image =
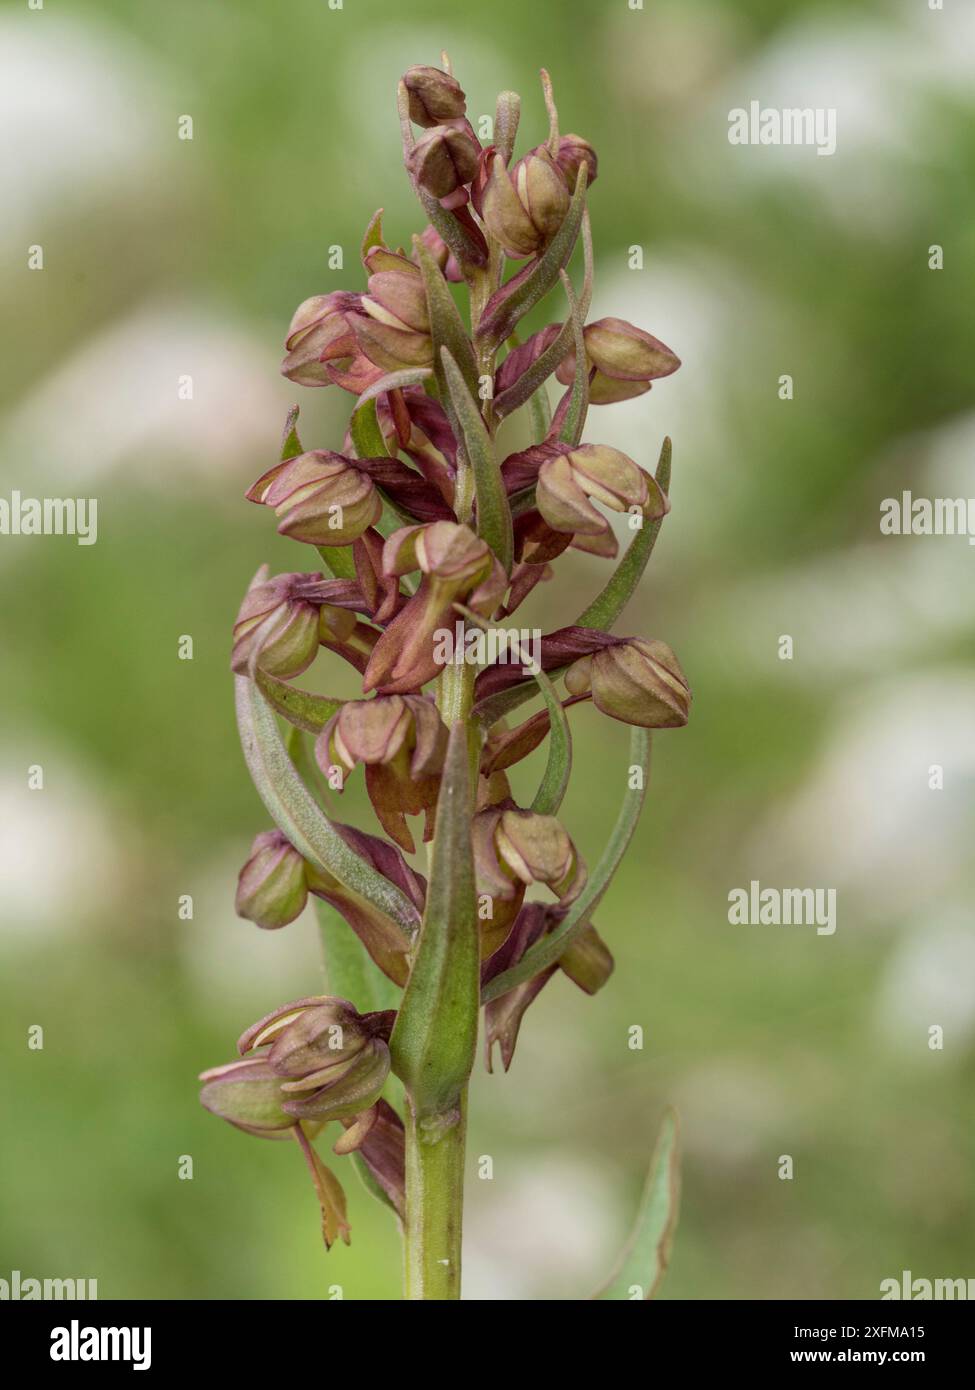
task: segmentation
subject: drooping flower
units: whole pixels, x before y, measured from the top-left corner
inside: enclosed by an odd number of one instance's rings
[[[382,694],[415,692],[443,668],[438,662],[435,641],[437,630],[454,629],[453,603],[462,599],[480,616],[492,613],[509,583],[502,567],[486,542],[465,525],[443,521],[425,525],[400,528],[389,537],[384,547],[383,566],[385,573],[399,576],[418,569],[422,576],[419,587],[382,634],[373,651],[363,682],[365,692],[378,688]]]
[[[618,318],[606,317],[585,326],[583,334],[587,361],[592,372],[589,388],[589,400],[592,405],[610,404],[636,397],[650,390],[652,381],[670,375],[681,366],[680,359],[661,341],[627,321]],[[557,379],[565,385],[572,384],[575,371],[575,352],[570,351],[556,370]]]
[[[382,501],[369,475],[355,466],[357,462],[333,451],[314,450],[273,465],[246,493],[247,499],[273,508],[279,518],[278,533],[317,546],[334,546],[350,544],[378,521],[382,511]]]
[[[425,814],[424,841],[431,838],[441,770],[447,742],[447,730],[432,699],[415,695],[394,695],[347,702],[323,729],[316,743],[316,758],[326,774],[336,764],[348,773],[360,762],[365,765],[367,790],[374,809],[387,834],[409,854],[415,851],[414,841],[406,823],[406,815]]]
[[[545,148],[541,147],[517,162],[509,175],[502,157],[492,149],[485,153],[480,185],[476,198],[484,223],[511,259],[523,259],[538,254],[551,240],[565,219],[570,199],[565,175]]]
[[[565,676],[566,688],[574,695],[590,693],[596,707],[611,717],[628,724],[652,728],[680,727],[686,724],[689,716],[691,693],[685,676],[671,648],[661,641],[649,641],[639,638],[616,639],[598,651],[582,657],[570,666]]]
[[[526,888],[533,884],[543,884],[553,891],[562,903],[571,903],[583,889],[587,878],[586,867],[564,827],[556,817],[519,809],[510,804],[490,807],[475,814],[472,829],[478,894],[491,905],[491,913],[482,917],[482,956],[488,957],[503,943],[522,905]]]

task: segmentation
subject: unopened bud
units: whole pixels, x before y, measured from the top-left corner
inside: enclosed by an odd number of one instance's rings
[[[500,243],[509,257],[519,260],[534,255],[544,248],[561,225],[569,206],[569,193],[565,178],[547,151],[542,148],[520,159],[509,177],[502,158],[495,152],[489,156],[490,164],[486,167],[484,187],[480,195],[482,217],[490,232]]]
[[[435,198],[442,199],[471,182],[478,170],[479,151],[467,132],[450,126],[438,125],[424,132],[407,156],[407,168],[417,183]]]
[[[435,126],[445,121],[464,117],[466,110],[465,94],[456,80],[450,74],[431,66],[418,65],[408,69],[403,78],[409,97],[409,116],[415,124],[425,127]]]
[[[598,161],[595,150],[589,142],[579,135],[567,134],[560,138],[555,161],[565,178],[570,191],[574,192],[580,168],[584,162],[588,166],[587,177],[587,186],[591,187],[597,176]]]
[[[664,343],[625,320],[607,317],[587,325],[583,331],[587,360],[595,372],[590,383],[590,403],[596,405],[613,403],[638,396],[649,390],[652,381],[672,374],[681,366],[680,359]],[[575,368],[575,355],[573,351],[561,363],[556,374],[559,381],[566,385],[572,384]]]
[[[201,1104],[209,1111],[240,1129],[260,1137],[285,1137],[295,1123],[295,1118],[284,1111],[280,1080],[264,1056],[232,1062],[203,1072],[199,1079],[204,1083],[200,1095]]]
[[[536,498],[538,510],[546,523],[556,531],[570,532],[579,537],[610,537],[608,520],[592,504],[596,500],[617,513],[637,508],[644,517],[657,518],[666,514],[669,504],[655,480],[622,452],[605,445],[586,444],[546,459],[539,468]],[[597,553],[603,553],[597,543]]]
[[[692,696],[686,678],[673,651],[663,641],[628,638],[605,647],[576,661],[565,673],[565,688],[573,695],[591,694],[596,707],[611,717],[628,724],[651,728],[679,727],[687,724]]]
[[[319,605],[313,600],[317,577],[300,574],[285,574],[251,586],[244,598],[234,627],[231,666],[237,674],[247,674],[255,663],[271,675],[285,679],[301,674],[311,663],[319,648]]]
[[[306,869],[304,859],[279,830],[272,830],[260,834],[254,839],[248,860],[239,873],[235,907],[238,916],[253,921],[260,927],[271,930],[285,926],[297,918],[304,908],[307,897]]]
[[[367,791],[380,822],[393,840],[411,854],[415,847],[404,816],[426,813],[424,839],[433,837],[433,817],[439,790],[439,777],[447,744],[447,732],[434,702],[424,696],[394,695],[346,703],[324,728],[316,744],[316,757],[324,771],[337,764],[350,771],[359,763],[365,763]]]
[[[331,546],[351,544],[380,518],[383,503],[368,474],[356,468],[351,460],[331,451],[311,451],[276,465],[263,475],[246,494],[249,500],[272,507],[280,519],[279,533],[310,544]]]

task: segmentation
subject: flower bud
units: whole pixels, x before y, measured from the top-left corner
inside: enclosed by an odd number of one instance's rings
[[[478,893],[491,899],[492,915],[482,921],[481,956],[488,957],[503,944],[521,908],[526,888],[536,882],[549,887],[564,904],[573,901],[585,886],[587,870],[565,829],[556,818],[517,809],[510,806],[492,806],[476,814],[471,825]]]
[[[433,226],[428,224],[420,238],[431,252],[445,278],[450,282],[459,283],[463,281],[463,274],[456,258]]]
[[[591,186],[595,181],[597,176],[598,162],[595,150],[589,142],[579,135],[567,134],[560,138],[555,161],[565,178],[570,192],[574,192],[582,163],[588,164],[587,186]]]
[[[350,355],[354,348],[354,341],[344,315],[358,306],[360,295],[339,291],[306,299],[297,309],[291,323],[286,340],[286,355],[281,366],[282,374],[299,385],[322,386],[331,384],[331,378],[324,364],[331,358]]]
[[[412,367],[429,367],[433,361],[433,343],[429,332],[418,332],[405,327],[397,327],[375,312],[382,309],[378,301],[372,300],[373,312],[348,314],[347,318],[353,333],[360,358],[382,374]]]
[[[681,364],[679,358],[662,342],[634,325],[617,318],[607,317],[587,325],[584,330],[587,361],[596,370],[590,384],[590,404],[608,404],[638,396],[649,390],[652,381],[672,374]],[[561,384],[568,385],[573,381],[575,369],[575,354],[571,351],[557,369],[556,375]]]
[[[509,177],[502,158],[495,152],[491,153],[480,198],[482,218],[491,233],[500,243],[511,259],[522,259],[537,254],[546,246],[562,224],[569,206],[569,192],[564,176],[546,150],[541,148],[520,159]]]
[[[295,1118],[284,1111],[280,1079],[263,1056],[237,1061],[205,1071],[198,1078],[204,1083],[200,1095],[201,1104],[209,1111],[240,1129],[257,1136],[270,1138],[287,1137],[287,1132],[295,1125]]]
[[[307,883],[304,859],[282,833],[275,829],[260,834],[254,839],[248,860],[239,873],[235,907],[238,916],[252,921],[262,928],[272,930],[285,926],[297,918],[304,908],[307,898]]]
[[[415,691],[442,668],[433,642],[438,628],[453,631],[455,615],[452,604],[462,599],[480,615],[492,614],[508,585],[507,575],[489,546],[467,526],[442,520],[425,525],[400,528],[387,539],[382,557],[385,573],[398,576],[419,568],[423,577],[417,590],[385,630],[373,650],[362,685],[366,692],[378,688],[385,694]]]
[[[285,679],[301,674],[313,661],[319,646],[319,603],[314,599],[322,583],[320,576],[300,574],[285,574],[251,586],[244,598],[234,627],[231,666],[237,674],[248,674],[254,662],[270,675]]]
[[[449,126],[438,125],[424,132],[407,156],[406,164],[408,170],[417,183],[435,198],[442,199],[471,182],[477,173],[479,165],[479,150],[466,131]]]
[[[573,695],[592,694],[593,703],[604,713],[622,722],[649,728],[679,727],[688,723],[691,695],[686,678],[673,651],[661,641],[627,637],[579,659],[565,672],[565,688]]]
[[[388,1012],[360,1015],[347,1000],[326,996],[295,1001],[276,1010],[248,1029],[237,1043],[241,1055],[260,1047],[269,1046],[263,1059],[277,1081],[281,1111],[292,1120],[312,1119],[322,1122],[358,1114],[369,1109],[378,1099],[389,1070],[388,1038],[395,1014]]]
[[[425,127],[433,127],[445,121],[462,118],[466,111],[465,94],[456,80],[450,74],[431,66],[418,65],[408,69],[403,78],[408,94],[410,119],[416,124]]]
[[[588,924],[559,958],[559,967],[580,989],[591,995],[596,993],[608,980],[614,969],[614,961],[611,953],[594,926]]]
[[[272,507],[280,518],[279,533],[310,544],[332,546],[350,544],[379,519],[383,502],[367,473],[356,468],[353,461],[331,451],[310,451],[278,464],[265,473],[246,494],[249,500]]]
[[[587,871],[564,827],[556,817],[515,809],[503,811],[495,831],[494,840],[498,861],[504,871],[527,886],[533,883],[542,883],[550,887],[563,902],[572,901],[585,886]]]
[[[546,459],[539,468],[536,496],[537,508],[544,520],[553,530],[572,533],[579,538],[593,537],[598,553],[606,553],[599,543],[600,538],[611,538],[608,520],[592,505],[590,498],[620,513],[636,507],[645,518],[658,518],[669,510],[667,500],[654,479],[624,454],[608,446],[587,444]]]
[[[404,816],[425,813],[424,840],[430,840],[448,734],[434,702],[426,697],[393,695],[346,703],[323,729],[316,743],[316,758],[326,774],[336,764],[351,772],[358,762],[365,764],[367,792],[385,833],[410,854],[416,849]]]
[[[367,295],[361,299],[361,308],[374,319],[391,327],[429,335],[430,323],[426,295],[421,274],[415,265],[405,257],[386,252],[380,258],[367,259],[367,266],[370,270]],[[381,263],[382,269],[373,270],[371,264]]]

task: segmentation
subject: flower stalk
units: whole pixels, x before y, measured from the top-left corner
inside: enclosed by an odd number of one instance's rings
[[[647,791],[651,731],[687,723],[691,694],[677,657],[663,641],[611,632],[642,574],[670,504],[670,441],[654,474],[615,448],[582,441],[591,409],[643,395],[681,364],[653,335],[616,317],[588,323],[594,261],[586,198],[596,177],[596,153],[583,137],[562,133],[550,74],[540,74],[548,127],[539,143],[517,156],[521,98],[505,91],[497,99],[494,145],[482,146],[466,116],[466,97],[444,54],[442,67],[411,67],[398,86],[404,167],[428,224],[402,246],[386,244],[381,212],[370,219],[362,245],[363,287],[306,298],[288,327],[282,373],[299,386],[343,391],[352,397],[348,433],[335,449],[302,446],[296,406],[288,416],[281,453],[246,493],[311,560],[314,569],[273,576],[262,566],[244,597],[232,640],[239,730],[248,768],[273,825],[258,832],[237,884],[237,913],[263,930],[285,929],[314,897],[321,922],[328,991],[277,1008],[241,1035],[238,1059],[203,1073],[202,1104],[252,1137],[295,1140],[315,1186],[326,1246],[349,1239],[350,1221],[342,1180],[319,1153],[326,1132],[340,1165],[350,1159],[370,1192],[396,1214],[403,1236],[405,1297],[432,1302],[460,1298],[468,1089],[481,1030],[488,1071],[496,1045],[507,1070],[528,1007],[556,977],[591,995],[611,978],[614,957],[592,920],[633,837]],[[628,764],[621,766],[619,819],[592,872],[559,816],[573,766],[569,711],[582,702],[632,729]],[[527,643],[523,626],[488,657],[467,640],[491,637],[572,549],[614,561],[620,528],[633,534],[622,561],[580,619]],[[666,1154],[627,1253],[627,1270],[653,1240],[651,1290],[658,1285],[676,1215],[676,1131],[668,1120]],[[323,653],[355,670],[361,693],[351,700],[325,697],[293,684]],[[337,819],[346,779],[362,775],[382,835]],[[533,800],[516,801],[508,771],[548,740],[544,772]],[[500,422],[521,411],[529,444],[506,457],[497,440]],[[525,319],[552,294],[564,317],[525,333]],[[570,268],[578,245],[584,270],[578,291]],[[531,698],[541,704],[518,724],[510,717]]]

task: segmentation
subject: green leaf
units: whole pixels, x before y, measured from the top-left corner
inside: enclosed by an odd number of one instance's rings
[[[360,257],[364,265],[367,253],[375,246],[384,247],[382,228],[382,218],[384,209],[380,208],[374,214],[367,227],[361,246]]]
[[[574,445],[579,443],[585,424],[589,402],[589,367],[585,349],[582,320],[569,277],[563,269],[560,274],[569,304],[570,319],[575,351],[575,363],[574,378],[567,410],[559,435],[561,441]]]
[[[356,449],[357,458],[380,457],[389,452],[384,438],[377,424],[371,440],[373,447],[366,452],[360,451],[356,438],[356,422],[366,406],[388,391],[398,390],[417,385],[423,385],[434,377],[433,369],[428,367],[411,367],[387,374],[364,390],[358,398],[358,406],[352,418],[351,430]],[[375,418],[375,405],[370,414]],[[378,442],[382,446],[377,450],[374,445]]]
[[[673,1238],[678,1219],[680,1183],[679,1121],[676,1111],[669,1109],[663,1121],[633,1230],[606,1285],[594,1295],[595,1299],[649,1300],[657,1293],[668,1266]]]
[[[462,373],[448,347],[444,345],[440,350],[451,402],[462,432],[465,450],[473,472],[477,510],[477,530],[498,558],[508,575],[511,571],[513,560],[513,535],[511,514],[506,491],[492,440],[476,402],[468,390]]]
[[[580,895],[557,926],[528,950],[521,960],[489,982],[482,991],[482,1002],[487,1003],[556,963],[565,950],[581,933],[607,890],[633,836],[644,803],[649,775],[651,738],[648,730],[636,727],[631,730],[629,768],[641,768],[640,786],[627,788],[618,818],[603,853]]]
[[[350,433],[356,457],[361,459],[387,456],[388,452],[385,439],[378,423],[376,400],[376,395],[370,396],[363,394],[350,420]]]
[[[256,671],[256,679],[261,692],[279,714],[296,727],[317,734],[341,707],[344,701],[323,696],[294,687],[283,681],[268,674],[258,667]]]
[[[333,577],[344,579],[356,579],[356,574],[352,546],[327,547],[318,545],[316,548],[326,568]]]
[[[438,801],[425,912],[410,973],[390,1041],[393,1069],[406,1085],[417,1121],[441,1122],[444,1128],[457,1121],[461,1097],[473,1066],[476,1048],[480,954],[474,865],[470,831],[472,799],[466,722],[458,720],[451,727]],[[426,1130],[431,1140],[435,1137],[431,1124]]]
[[[297,431],[297,423],[300,407],[296,404],[289,409],[282,437],[282,443],[280,457],[282,461],[292,458],[302,453],[303,449]]]
[[[510,335],[519,320],[545,296],[558,280],[559,273],[568,262],[579,234],[585,203],[587,175],[584,169],[580,169],[575,191],[564,221],[547,248],[531,269],[530,273],[511,290],[504,286],[493,296],[494,308],[490,303],[478,327],[478,337],[498,345]]]
[[[551,680],[546,673],[540,670],[534,674],[550,716],[550,729],[546,768],[541,782],[531,806],[531,811],[541,815],[556,815],[563,800],[571,772],[572,760],[571,734],[567,714]]]
[[[527,407],[532,443],[540,443],[547,437],[551,424],[552,417],[547,385],[543,383],[528,400]]]
[[[360,1013],[397,1008],[401,991],[376,965],[357,936],[334,906],[316,897],[315,908],[318,919],[324,957],[326,992],[352,1002]]]
[[[276,826],[317,870],[333,875],[342,885],[385,915],[403,934],[405,951],[417,925],[415,907],[395,885],[357,855],[344,841],[299,776],[282,741],[273,710],[255,683],[242,675],[235,678],[238,727],[245,757],[253,782]]]
[[[414,236],[413,243],[426,293],[433,344],[434,368],[442,398],[447,396],[447,384],[442,365],[442,347],[448,348],[472,395],[476,396],[478,388],[478,371],[473,347],[448,284],[429,249],[418,236]]]
[[[638,586],[659,534],[663,518],[659,518],[642,527],[630,544],[626,553],[603,590],[576,621],[576,625],[606,632],[610,631]],[[655,477],[665,495],[669,492],[671,473],[672,449],[671,439],[667,437],[663,442]]]

